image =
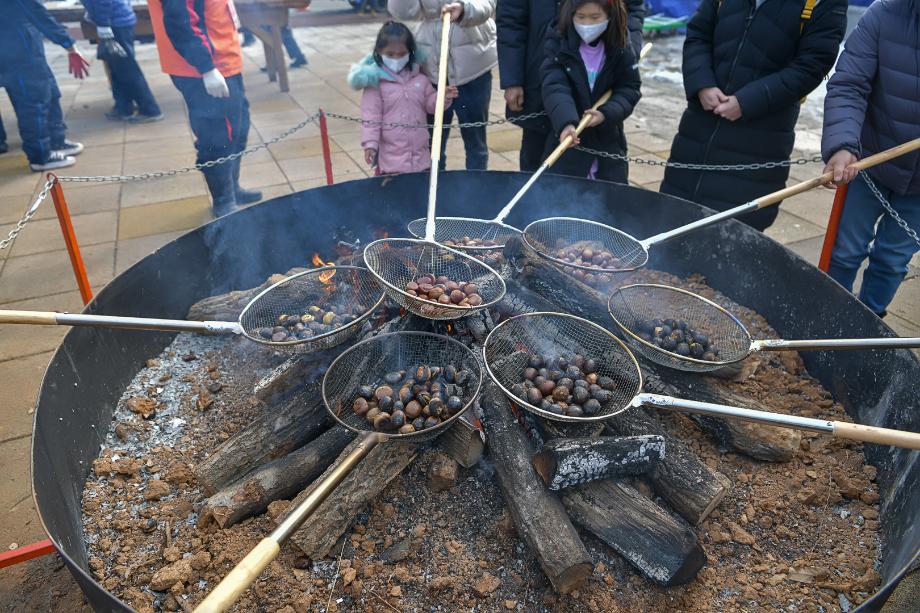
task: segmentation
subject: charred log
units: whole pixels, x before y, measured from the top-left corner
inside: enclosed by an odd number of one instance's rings
[[[659,421],[641,409],[631,409],[620,414],[606,425],[613,433],[624,435],[643,435],[654,434],[662,437],[665,441],[666,453],[664,458],[651,469],[649,478],[657,494],[665,500],[688,521],[695,525],[700,523],[714,510],[729,491],[731,483],[727,477],[709,467],[685,444],[669,433]]]
[[[437,444],[439,448],[462,466],[468,468],[476,465],[481,457],[485,446],[485,436],[482,430],[471,422],[471,419],[478,423],[478,418],[470,417],[466,414],[458,420],[442,435],[438,439]],[[473,408],[467,411],[472,412]]]
[[[340,425],[330,429],[306,445],[254,470],[220,490],[209,498],[199,514],[199,526],[213,521],[221,528],[227,528],[246,518],[263,512],[272,501],[292,497],[322,473],[356,435]]]
[[[323,404],[319,384],[314,384],[300,390],[278,405],[266,408],[262,417],[234,435],[222,444],[195,468],[195,474],[206,494],[213,495],[230,482],[256,467],[283,456],[303,445],[328,428],[332,421]]]
[[[534,467],[551,491],[610,477],[645,474],[665,456],[665,442],[663,437],[655,435],[628,437],[611,437],[572,439],[555,439],[548,442],[533,457]]]
[[[398,476],[415,458],[418,449],[413,443],[385,442],[373,448],[321,504],[307,522],[290,539],[308,558],[315,559],[327,557],[337,540],[350,528],[356,516],[366,504],[376,497],[392,479]],[[338,464],[345,457],[350,453],[358,441],[354,441],[342,451],[333,464],[313,484],[302,491],[292,502],[292,508],[302,501]],[[279,517],[278,522],[282,521],[284,517]]]
[[[257,287],[244,290],[236,290],[223,294],[202,299],[191,306],[186,319],[202,321],[237,321],[244,307],[260,292],[294,274],[308,270],[304,268],[294,268],[284,273],[277,273],[270,276],[264,283]]]
[[[630,486],[617,480],[604,480],[572,487],[563,493],[564,504],[573,521],[599,538],[627,560],[645,577],[663,586],[681,585],[693,579],[706,562],[705,555],[693,529],[675,519],[652,501]]]
[[[543,571],[557,592],[567,593],[579,588],[593,571],[591,559],[558,498],[548,492],[531,464],[532,446],[523,431],[518,425],[502,392],[493,385],[487,385],[482,398],[483,420],[489,440],[489,454],[495,465],[496,478],[518,533],[536,555]]]

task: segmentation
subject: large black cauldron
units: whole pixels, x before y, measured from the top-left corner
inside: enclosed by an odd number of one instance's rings
[[[313,251],[331,255],[338,240],[367,242],[383,228],[393,235],[404,235],[406,222],[423,214],[428,175],[408,175],[390,179],[369,179],[306,191],[275,199],[191,231],[144,259],[109,283],[86,310],[90,313],[181,318],[197,299],[232,289],[256,286],[269,274],[302,264]],[[130,611],[90,577],[82,535],[80,498],[82,487],[110,423],[117,400],[148,357],[158,354],[174,335],[137,331],[73,328],[52,359],[44,379],[36,410],[32,454],[34,495],[43,524],[96,611]],[[649,265],[681,275],[702,272],[710,284],[740,303],[757,308],[785,338],[853,337],[891,335],[891,330],[822,272],[781,246],[733,220],[655,248]],[[859,423],[920,431],[920,364],[911,352],[901,350],[888,352],[804,352],[807,367]],[[641,238],[701,217],[707,210],[685,201],[622,185],[546,176],[530,191],[507,222],[518,227],[548,215],[567,215],[610,223]],[[862,609],[878,610],[911,562],[920,557],[920,509],[915,494],[920,485],[918,453],[869,445],[865,455],[877,467],[886,545],[881,572],[885,585]],[[514,173],[451,172],[440,180],[439,214],[492,217],[523,183],[527,176]]]

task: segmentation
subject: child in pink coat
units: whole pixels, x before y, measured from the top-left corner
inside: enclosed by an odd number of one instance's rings
[[[388,174],[424,171],[430,169],[429,129],[387,125],[392,123],[422,125],[426,124],[427,116],[434,113],[437,93],[427,76],[420,72],[414,37],[407,27],[401,23],[390,21],[382,26],[378,34],[374,52],[352,67],[348,77],[349,85],[355,89],[364,89],[361,102],[362,130],[362,145],[368,165],[377,167],[379,174]],[[457,87],[449,86],[445,94],[446,105],[457,96]]]

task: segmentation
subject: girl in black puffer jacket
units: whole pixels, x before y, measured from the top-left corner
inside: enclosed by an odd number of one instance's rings
[[[635,56],[628,45],[626,10],[622,0],[567,0],[561,11],[558,23],[548,31],[542,70],[542,90],[544,106],[553,128],[546,144],[545,157],[563,140],[572,133],[584,113],[591,115],[591,121],[579,140],[587,148],[625,155],[626,149],[623,121],[633,110],[640,97],[640,79]],[[628,168],[625,162],[569,149],[554,166],[556,173],[627,183]],[[589,109],[608,90],[613,91],[610,99],[595,111]]]

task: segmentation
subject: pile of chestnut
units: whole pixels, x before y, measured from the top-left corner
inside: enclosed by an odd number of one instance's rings
[[[422,275],[415,280],[407,283],[404,289],[411,296],[443,305],[452,305],[462,307],[477,307],[483,303],[477,284],[471,283],[457,282],[445,276]]]
[[[285,342],[309,339],[327,333],[351,323],[365,313],[368,308],[361,304],[353,304],[343,303],[323,306],[311,305],[302,314],[282,314],[278,316],[275,326],[267,326],[259,329],[259,337],[274,342]]]
[[[387,372],[379,385],[363,385],[358,390],[358,395],[353,404],[354,413],[365,418],[376,431],[407,434],[435,427],[460,412],[464,407],[465,387],[470,381],[470,372],[452,365],[444,366],[419,365],[411,369]]]
[[[604,249],[602,244],[594,242],[580,242],[573,245],[567,245],[558,246],[554,254],[558,260],[578,266],[602,269],[620,269],[623,263],[608,251]]]
[[[601,412],[609,401],[613,398],[617,383],[610,377],[598,374],[598,366],[595,359],[585,357],[581,355],[553,357],[531,353],[528,357],[527,365],[521,373],[521,382],[514,385],[511,390],[514,395],[531,405],[553,414],[575,417],[593,416]]]
[[[637,329],[637,334],[641,339],[665,350],[683,357],[689,357],[712,362],[718,360],[719,351],[706,334],[696,331],[689,326],[686,321],[677,319],[652,319],[638,322]]]
[[[488,239],[472,238],[468,236],[457,239],[447,239],[443,241],[443,244],[448,247],[454,248],[473,247],[490,247],[501,248],[501,245],[492,239]]]

